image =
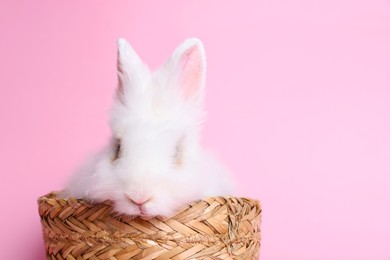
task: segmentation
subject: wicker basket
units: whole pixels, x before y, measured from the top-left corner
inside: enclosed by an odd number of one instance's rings
[[[39,208],[47,259],[108,259],[112,260],[135,259],[227,259],[258,259],[260,247],[260,223],[261,211],[258,201],[244,198],[226,197],[214,197],[199,201],[193,203],[171,218],[167,219],[154,218],[149,220],[135,219],[114,213],[110,201],[99,204],[92,204],[82,200],[57,198],[54,192],[38,199]]]

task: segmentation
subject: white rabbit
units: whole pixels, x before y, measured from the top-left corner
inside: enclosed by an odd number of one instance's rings
[[[195,38],[186,39],[162,67],[153,72],[144,64],[126,40],[119,38],[118,43],[118,86],[111,112],[110,124],[112,132],[112,139],[104,149],[85,164],[72,178],[62,193],[62,197],[73,197],[85,199],[95,202],[110,200],[114,202],[114,209],[118,212],[137,217],[148,218],[156,216],[170,217],[179,209],[190,202],[210,196],[232,195],[234,189],[233,181],[225,168],[200,146],[199,139],[201,125],[205,118],[204,103],[204,88],[206,67],[204,50],[201,41]]]

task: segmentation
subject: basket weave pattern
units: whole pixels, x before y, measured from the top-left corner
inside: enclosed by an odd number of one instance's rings
[[[191,204],[173,217],[168,219],[154,218],[149,220],[135,219],[113,212],[112,205],[109,201],[98,204],[92,204],[82,200],[57,198],[54,192],[38,199],[39,208],[47,259],[108,259],[112,260],[139,259],[145,260],[150,259],[173,259],[177,260],[188,259],[258,259],[260,247],[260,223],[261,211],[258,201],[244,198],[226,197],[211,197]]]

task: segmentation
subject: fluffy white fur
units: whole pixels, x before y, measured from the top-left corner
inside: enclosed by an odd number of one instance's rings
[[[116,211],[133,216],[149,217],[158,216],[170,217],[180,208],[190,202],[210,196],[231,195],[233,191],[233,183],[225,168],[199,146],[199,135],[205,115],[204,106],[204,86],[206,67],[203,45],[198,39],[192,38],[183,42],[161,68],[153,72],[144,64],[127,41],[123,39],[118,39],[118,87],[111,113],[110,125],[112,130],[112,140],[103,150],[92,158],[74,175],[63,192],[64,197],[77,197],[97,202],[112,199]]]

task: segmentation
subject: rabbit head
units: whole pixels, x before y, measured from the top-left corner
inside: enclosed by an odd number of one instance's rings
[[[198,199],[203,180],[196,174],[202,159],[202,151],[198,141],[200,128],[205,115],[203,107],[204,87],[206,66],[203,46],[199,39],[191,38],[179,45],[165,64],[155,71],[151,71],[142,61],[127,41],[123,39],[118,39],[118,84],[111,113],[110,124],[112,132],[112,140],[96,164],[93,183],[86,192],[90,198],[98,200],[109,199],[113,201],[115,209],[119,212],[135,216],[170,216],[181,206],[193,200]]]

